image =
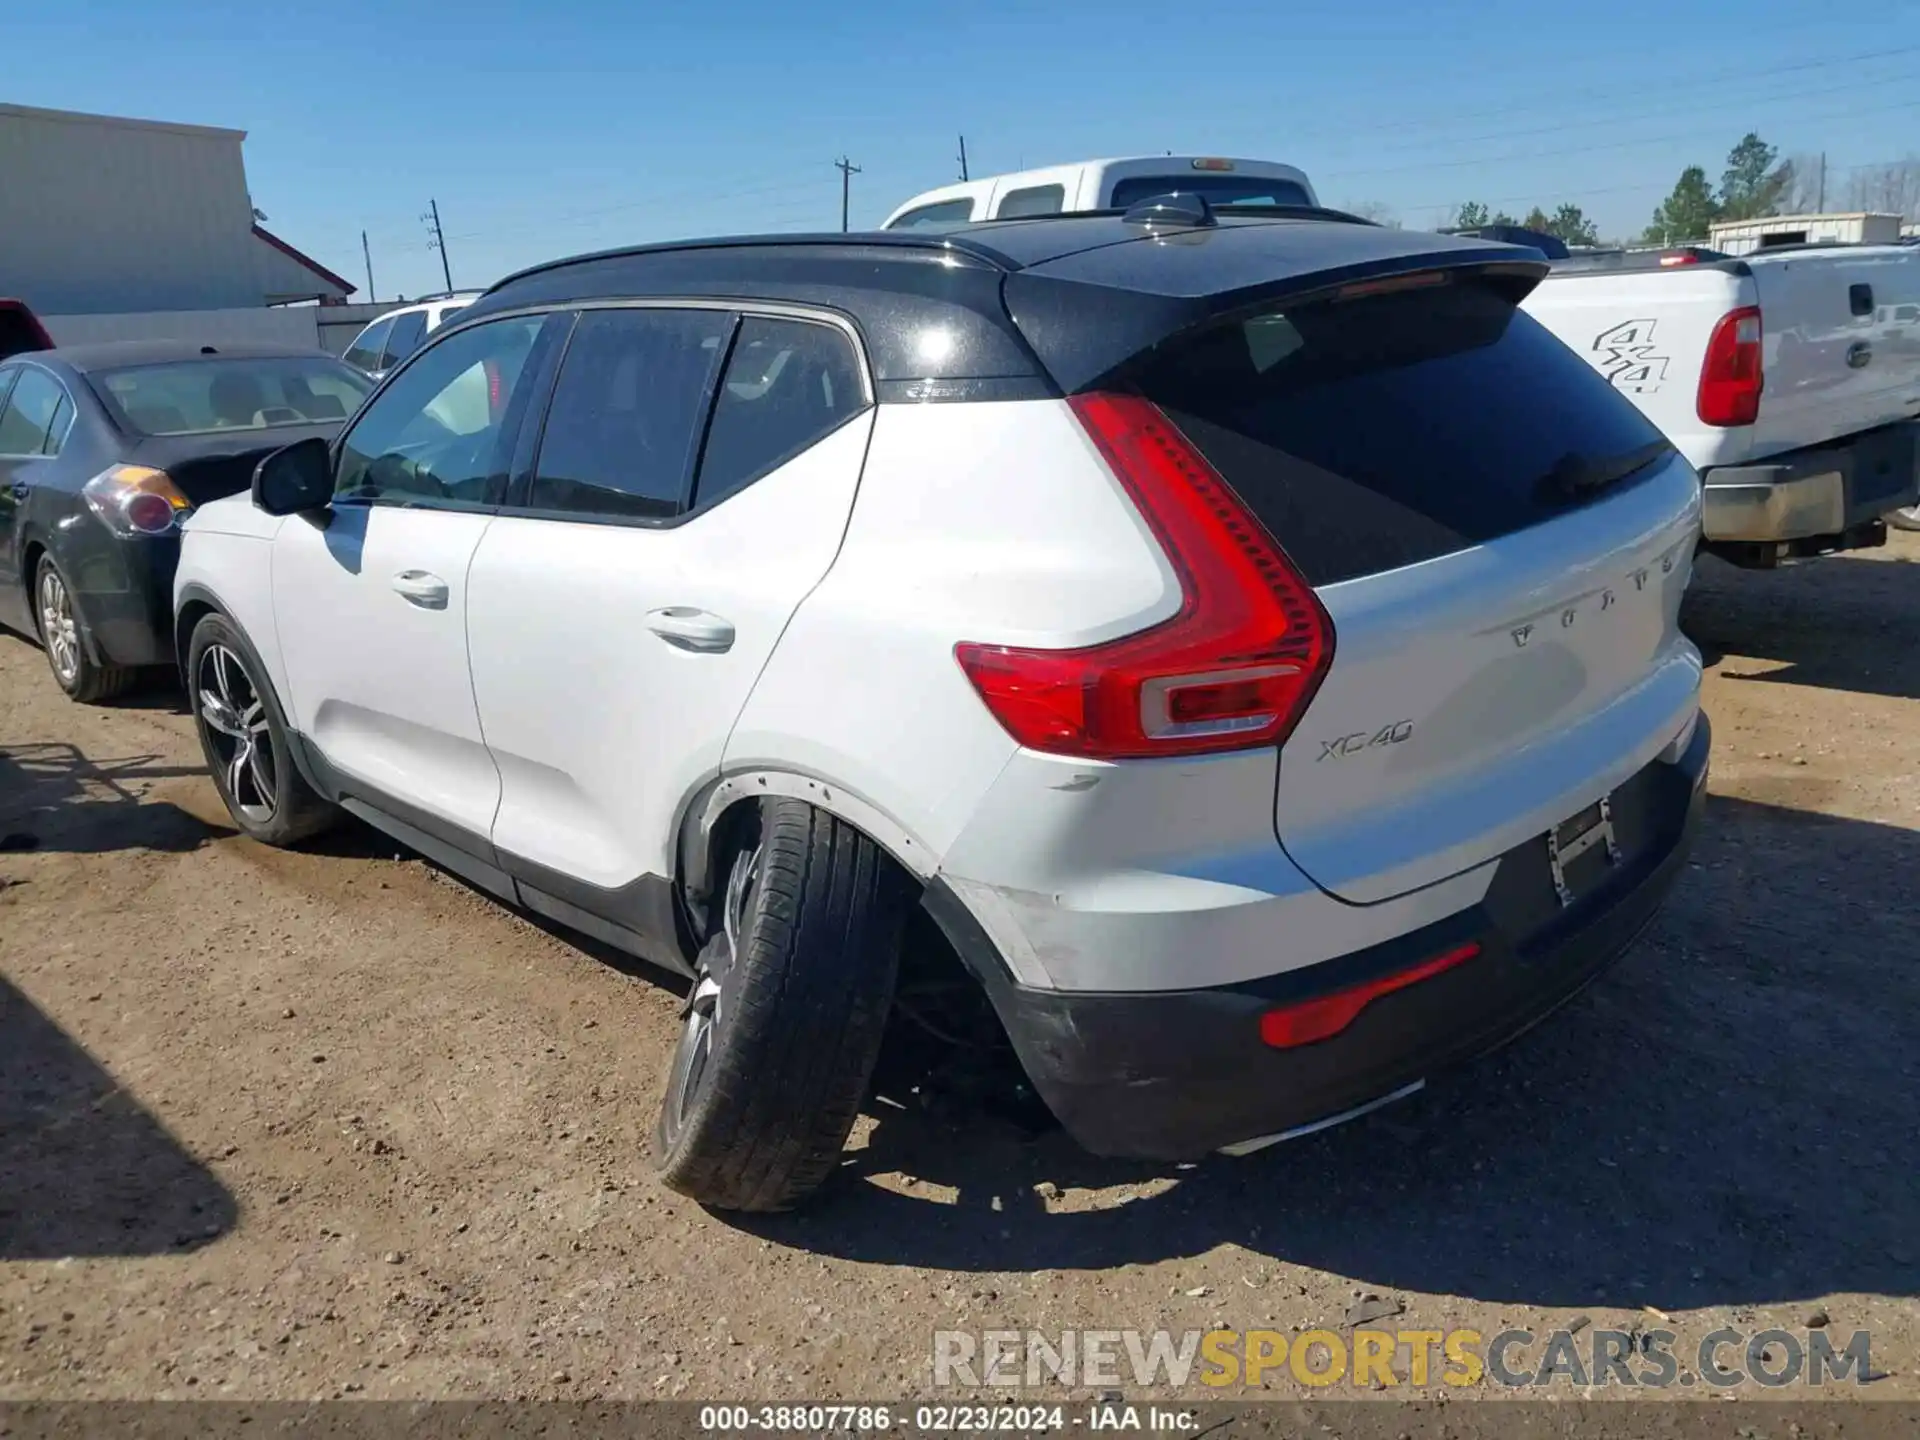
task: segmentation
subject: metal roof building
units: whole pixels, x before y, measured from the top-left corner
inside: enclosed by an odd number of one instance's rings
[[[0,293],[20,297],[41,314],[78,315],[247,308],[300,300],[339,301],[353,292],[353,285],[258,226],[248,188],[242,155],[243,131],[0,104]]]

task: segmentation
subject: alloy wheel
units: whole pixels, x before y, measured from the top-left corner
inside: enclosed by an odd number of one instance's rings
[[[723,1017],[727,981],[731,976],[743,939],[746,917],[758,878],[762,850],[756,845],[737,854],[722,903],[720,931],[704,949],[695,982],[683,1006],[683,1031],[674,1057],[669,1096],[677,1126],[684,1125],[697,1100],[713,1054],[715,1036]]]
[[[70,595],[59,572],[50,564],[43,567],[39,582],[39,618],[42,637],[53,669],[63,685],[71,686],[78,677],[81,660],[80,643]]]
[[[224,645],[210,644],[201,654],[196,681],[200,718],[217,757],[224,787],[237,815],[258,826],[272,821],[277,803],[277,764],[265,705],[239,657]]]

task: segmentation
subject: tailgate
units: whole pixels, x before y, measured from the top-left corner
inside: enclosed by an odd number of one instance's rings
[[[1497,288],[1460,276],[1260,313],[1221,325],[1164,353],[1143,383],[1315,587],[1334,625],[1333,659],[1319,690],[1282,750],[1274,816],[1279,840],[1296,864],[1326,890],[1362,904],[1416,889],[1491,859],[1592,804],[1668,747],[1696,712],[1700,658],[1676,624],[1700,525],[1698,477],[1646,420]]]

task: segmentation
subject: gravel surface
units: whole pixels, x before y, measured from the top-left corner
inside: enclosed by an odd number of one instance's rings
[[[1656,926],[1606,979],[1510,1048],[1367,1120],[1250,1157],[1183,1167],[1112,1163],[975,1109],[931,1118],[876,1106],[828,1195],[804,1214],[745,1222],[710,1214],[653,1184],[646,1152],[679,1002],[646,968],[534,925],[356,826],[286,854],[235,837],[207,780],[179,696],[160,688],[99,708],[67,704],[34,647],[0,633],[0,1397],[473,1397],[892,1398],[926,1392],[935,1329],[1333,1327],[1360,1313],[1401,1328],[1647,1327],[1651,1308],[1687,1338],[1724,1326],[1871,1330],[1875,1396],[1919,1397],[1920,1189],[1920,542],[1899,535],[1887,550],[1761,575],[1703,562],[1686,620],[1712,665],[1706,700],[1717,738],[1710,806],[1691,867]]]

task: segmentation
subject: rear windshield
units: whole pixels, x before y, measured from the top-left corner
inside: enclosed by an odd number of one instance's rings
[[[332,358],[298,356],[193,360],[91,372],[90,378],[131,428],[150,437],[222,431],[259,431],[287,425],[307,425],[347,419],[371,388],[371,381],[363,374]]]
[[[1312,202],[1305,188],[1296,182],[1280,178],[1187,172],[1162,176],[1134,176],[1115,182],[1109,203],[1111,208],[1125,209],[1140,201],[1175,192],[1200,195],[1212,204],[1309,206]]]
[[[1311,584],[1325,584],[1404,566],[1472,546],[1549,519],[1647,474],[1669,448],[1657,429],[1576,355],[1492,287],[1469,281],[1263,312],[1176,342],[1149,364],[1138,387],[1168,413],[1282,545]]]

